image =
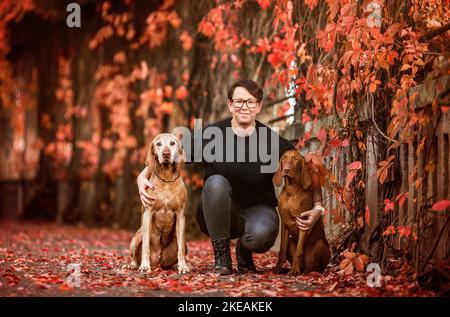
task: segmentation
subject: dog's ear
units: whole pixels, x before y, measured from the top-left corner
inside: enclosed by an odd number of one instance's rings
[[[145,165],[151,170],[152,170],[155,164],[155,154],[153,146],[153,142],[152,142],[146,156]]]
[[[273,183],[277,186],[281,186],[282,181],[282,177],[281,175],[283,167],[282,164],[283,160],[283,156],[282,156],[279,162],[278,168],[273,177]]]
[[[179,169],[181,170],[183,167],[186,160],[186,156],[184,151],[182,147],[179,147],[181,148],[177,151],[176,158],[177,159],[175,159]]]
[[[305,164],[305,160],[302,155],[300,163],[300,169],[301,169],[300,173],[301,183],[304,190],[306,190],[310,187],[312,182],[311,177],[311,175],[308,167],[306,163]]]

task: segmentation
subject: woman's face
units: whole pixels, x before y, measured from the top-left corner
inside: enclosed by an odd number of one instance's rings
[[[249,126],[253,124],[256,120],[256,116],[260,111],[262,107],[262,102],[249,93],[244,87],[236,87],[233,94],[233,99],[228,101],[228,106],[231,113],[236,122],[240,125],[245,126]]]

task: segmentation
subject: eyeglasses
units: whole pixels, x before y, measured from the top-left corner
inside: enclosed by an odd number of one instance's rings
[[[239,109],[241,108],[246,104],[248,109],[255,109],[260,103],[260,101],[256,100],[248,99],[250,100],[234,99],[232,100],[234,107]]]

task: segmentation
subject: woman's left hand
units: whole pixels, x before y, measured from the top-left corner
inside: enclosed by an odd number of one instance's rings
[[[322,212],[319,210],[315,209],[311,209],[311,210],[303,212],[301,215],[296,217],[296,222],[300,230],[306,231],[312,228],[316,222],[321,218]]]

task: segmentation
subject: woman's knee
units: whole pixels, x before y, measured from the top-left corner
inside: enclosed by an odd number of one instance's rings
[[[278,233],[279,225],[279,221],[278,216],[275,210],[269,209],[271,210],[265,210],[256,214],[250,219],[246,219],[246,228],[242,241],[244,247],[252,252],[261,253],[268,251],[274,244],[276,240]]]
[[[203,187],[203,197],[207,198],[211,196],[217,197],[219,195],[230,195],[231,191],[231,185],[229,181],[223,176],[221,175],[215,174],[210,176],[206,179],[206,180]]]
[[[231,186],[228,180],[224,177],[220,175],[213,175],[208,177],[204,185],[200,202],[203,215],[206,217],[206,221],[221,221],[225,216],[230,214],[231,210],[232,203],[231,192]]]

